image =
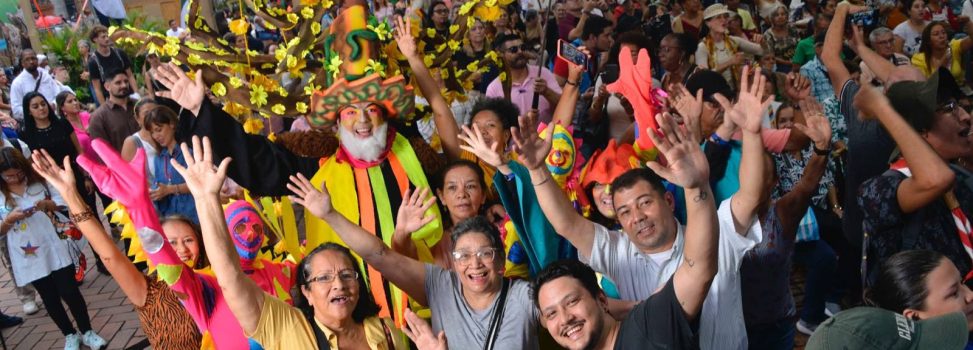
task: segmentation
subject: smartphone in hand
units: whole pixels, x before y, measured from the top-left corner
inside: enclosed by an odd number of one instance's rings
[[[573,45],[561,38],[558,42],[558,50],[557,54],[559,58],[571,64],[578,65],[587,70],[588,64],[588,56]]]

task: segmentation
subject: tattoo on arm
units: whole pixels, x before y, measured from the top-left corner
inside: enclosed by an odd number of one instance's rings
[[[389,248],[383,244],[382,244],[379,250],[369,255],[368,258],[375,258],[385,256]]]
[[[684,259],[687,265],[691,268],[693,268],[695,264],[695,260],[692,259],[687,257],[684,257]]]
[[[693,198],[693,201],[698,203],[699,202],[704,201],[708,199],[709,195],[707,191],[701,191],[700,193]]]

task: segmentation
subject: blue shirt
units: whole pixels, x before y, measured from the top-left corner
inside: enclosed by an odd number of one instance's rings
[[[175,147],[171,154],[168,148],[160,147],[158,156],[153,159],[156,170],[152,184],[152,188],[157,188],[161,185],[176,185],[183,184],[187,181],[174,169],[169,160],[174,159],[183,166],[186,166],[184,155],[179,147]],[[172,194],[154,202],[155,208],[161,218],[173,215],[181,215],[186,217],[197,223],[199,222],[192,194],[186,193],[179,194]]]
[[[811,83],[811,90],[812,94],[818,102],[822,102],[831,97],[835,97],[835,93],[826,69],[825,67],[818,57],[817,56],[800,68],[800,73],[808,78]]]

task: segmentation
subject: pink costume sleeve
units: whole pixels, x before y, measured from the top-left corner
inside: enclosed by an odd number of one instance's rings
[[[90,173],[95,183],[102,192],[114,198],[124,205],[132,220],[144,250],[156,268],[159,279],[164,281],[179,296],[184,306],[196,322],[203,334],[209,333],[218,349],[247,349],[249,341],[244,335],[241,327],[223,298],[221,290],[214,277],[195,272],[182,261],[163,234],[161,225],[148,193],[147,183],[145,179],[145,155],[143,150],[138,150],[131,163],[125,162],[115,150],[101,139],[92,141],[92,147],[105,163],[100,165],[87,154],[78,157],[78,163]]]

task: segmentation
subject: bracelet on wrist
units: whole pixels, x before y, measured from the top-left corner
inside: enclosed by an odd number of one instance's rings
[[[567,80],[566,79],[565,84],[570,85],[577,87],[579,84],[579,82],[573,82],[569,80]]]
[[[821,149],[816,146],[818,145],[816,145],[812,148],[814,148],[814,152],[816,155],[823,156],[830,156],[831,151],[830,146],[825,149]]]
[[[722,139],[718,134],[714,132],[710,137],[711,141],[719,146],[724,147],[729,146],[729,141],[727,140]]]
[[[71,221],[77,224],[89,220],[94,219],[95,215],[90,209],[86,208],[85,210],[79,213],[71,213],[69,214]]]

